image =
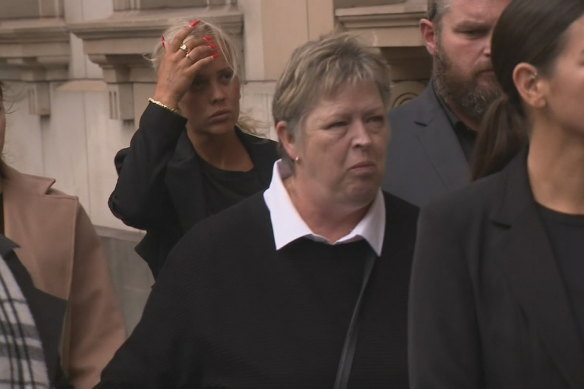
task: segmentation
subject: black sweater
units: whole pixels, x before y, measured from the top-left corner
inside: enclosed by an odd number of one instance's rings
[[[362,280],[365,256],[371,249],[365,241],[333,246],[302,238],[275,252],[268,208],[259,194],[196,225],[174,249],[154,288],[141,321],[132,335],[104,371],[100,388],[332,388],[345,335]],[[350,382],[351,388],[407,388],[406,329],[407,294],[417,215],[417,208],[386,194],[387,223],[382,255],[376,262],[362,308],[362,319]]]

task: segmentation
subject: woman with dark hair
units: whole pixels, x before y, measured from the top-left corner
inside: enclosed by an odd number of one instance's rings
[[[504,94],[490,109],[479,142],[474,169],[475,178],[492,174],[422,210],[412,276],[409,325],[410,375],[413,388],[584,388],[584,170],[584,0],[513,0],[498,21],[492,40],[492,60],[495,72]]]

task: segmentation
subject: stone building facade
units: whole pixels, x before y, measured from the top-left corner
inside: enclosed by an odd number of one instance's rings
[[[57,178],[57,188],[79,197],[102,237],[110,258],[114,275],[124,306],[128,327],[132,328],[138,319],[152,282],[148,269],[132,250],[142,233],[124,225],[112,216],[107,206],[107,199],[116,181],[113,158],[117,150],[127,146],[154,86],[154,74],[145,58],[168,25],[178,20],[210,19],[232,33],[241,43],[245,60],[242,109],[255,118],[270,123],[270,107],[275,81],[292,50],[300,44],[336,28],[351,31],[369,45],[378,48],[392,66],[394,81],[393,105],[398,105],[412,98],[423,89],[430,72],[431,62],[423,47],[418,30],[418,21],[426,12],[426,0],[2,0],[0,16],[0,77],[8,86],[7,100],[8,122],[4,159],[20,171]]]

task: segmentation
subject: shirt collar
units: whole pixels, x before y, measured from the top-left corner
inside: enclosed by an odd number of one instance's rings
[[[328,243],[325,238],[314,233],[301,217],[292,202],[282,181],[291,175],[290,169],[284,164],[282,160],[278,160],[274,165],[271,184],[264,194],[265,203],[270,212],[275,244],[277,250],[298,239],[304,237],[321,242]],[[358,240],[365,239],[378,256],[381,255],[386,221],[385,204],[381,190],[378,190],[376,197],[366,214],[351,232],[333,243],[333,245],[348,243]]]

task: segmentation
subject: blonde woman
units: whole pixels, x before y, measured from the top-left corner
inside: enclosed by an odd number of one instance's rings
[[[129,147],[120,151],[114,160],[120,177],[109,201],[112,212],[126,224],[146,231],[146,236],[135,249],[148,264],[156,277],[171,248],[186,231],[197,222],[234,204],[246,197],[266,188],[270,181],[272,164],[277,158],[276,143],[253,135],[254,130],[240,118],[241,58],[240,51],[229,36],[219,28],[201,19],[188,24],[179,24],[168,29],[153,52],[153,62],[158,75],[156,87]]]

